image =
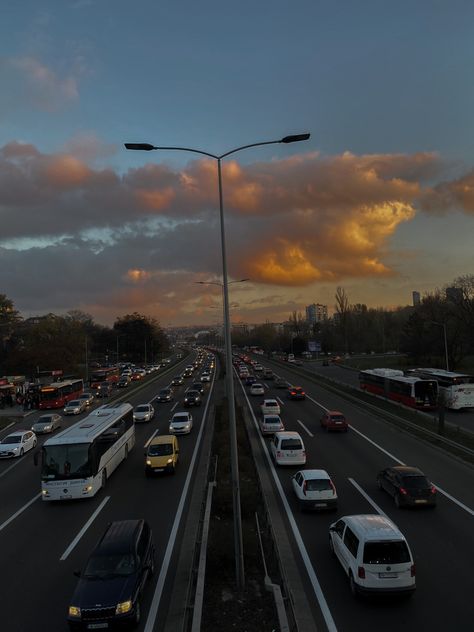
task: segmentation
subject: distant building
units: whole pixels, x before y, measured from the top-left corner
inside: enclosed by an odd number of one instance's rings
[[[452,286],[454,287],[447,287],[445,292],[446,296],[446,299],[451,301],[455,303],[458,303],[462,301],[463,297],[463,292],[461,288],[456,287]]]
[[[305,307],[306,314],[306,318],[307,322],[311,325],[328,319],[328,309],[327,305],[317,304],[312,304]]]
[[[420,305],[421,301],[421,299],[420,292],[416,291],[413,291],[412,293],[413,305],[415,307]]]

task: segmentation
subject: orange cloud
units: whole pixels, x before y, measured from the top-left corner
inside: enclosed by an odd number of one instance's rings
[[[146,281],[151,278],[151,272],[141,269],[129,269],[126,275],[126,279],[131,281],[135,283],[138,283]]]
[[[137,201],[144,207],[153,211],[158,211],[167,208],[175,196],[174,190],[169,187],[162,190],[157,189],[153,190],[137,190],[136,195]]]
[[[82,162],[76,158],[70,155],[63,155],[55,157],[46,163],[44,167],[44,175],[49,185],[60,188],[65,188],[74,187],[84,184],[91,174],[90,169]]]

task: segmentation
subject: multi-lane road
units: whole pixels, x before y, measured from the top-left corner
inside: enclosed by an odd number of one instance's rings
[[[22,458],[0,462],[0,523],[3,613],[0,628],[6,632],[47,632],[67,630],[66,618],[69,602],[77,580],[72,573],[81,567],[110,521],[135,518],[145,518],[152,527],[156,551],[156,573],[146,591],[142,605],[142,621],[138,630],[161,629],[169,599],[170,582],[173,571],[173,561],[179,546],[175,542],[182,516],[186,511],[192,480],[190,469],[194,464],[205,427],[207,404],[214,383],[207,385],[202,407],[190,409],[195,420],[191,435],[179,437],[180,459],[175,476],[146,478],[144,470],[144,444],[157,428],[162,433],[168,433],[168,423],[173,411],[181,410],[184,391],[192,378],[176,389],[174,402],[155,404],[156,416],[153,421],[136,425],[136,445],[127,458],[112,475],[105,486],[93,499],[52,503],[43,502],[40,497],[40,471],[34,464],[33,451],[29,452]],[[139,389],[119,394],[135,405],[151,401],[162,387],[166,386],[174,375],[181,372],[189,360],[184,360],[166,373],[147,380]],[[65,424],[69,425],[83,419],[84,415],[65,418]],[[24,418],[22,426],[30,426],[39,413]],[[49,435],[38,437],[40,445]]]
[[[391,631],[428,629],[432,631],[466,631],[474,629],[474,602],[472,598],[472,562],[474,558],[474,473],[472,468],[400,431],[393,429],[360,406],[356,406],[277,365],[266,363],[290,382],[301,384],[309,396],[303,401],[287,400],[285,391],[274,388],[272,381],[265,381],[266,396],[279,397],[285,429],[299,432],[304,440],[307,456],[306,467],[327,469],[335,483],[339,497],[338,513],[320,514],[302,513],[296,502],[289,478],[300,468],[276,468],[268,455],[267,464],[274,476],[276,494],[280,495],[282,511],[288,516],[287,524],[297,547],[309,603],[313,605],[315,618],[323,629],[344,631],[371,630]],[[417,590],[412,599],[386,601],[355,599],[351,595],[348,581],[340,565],[330,554],[328,543],[328,527],[339,515],[384,513],[397,524],[411,546],[416,562]],[[406,510],[396,508],[392,499],[376,486],[377,471],[397,463],[419,466],[437,486],[439,499],[436,509]],[[320,417],[326,409],[342,410],[349,419],[351,426],[348,433],[326,433],[320,426]],[[261,397],[249,397],[247,387],[241,386],[257,417]],[[262,450],[269,454],[269,438],[258,440]],[[258,437],[256,421],[252,432]]]

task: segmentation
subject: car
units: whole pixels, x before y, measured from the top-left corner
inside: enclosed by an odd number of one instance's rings
[[[98,387],[97,391],[97,395],[99,398],[103,398],[108,397],[112,394],[113,390],[113,385],[109,382],[104,382]]]
[[[271,455],[277,465],[306,465],[306,454],[303,441],[298,432],[283,431],[281,432],[276,432],[274,435],[270,445],[271,451]]]
[[[201,395],[199,391],[195,390],[187,390],[184,397],[184,405],[185,407],[192,406],[200,406],[202,402]]]
[[[306,395],[305,392],[301,386],[290,386],[288,389],[287,396],[289,399],[296,400],[300,400],[305,399]]]
[[[257,378],[255,376],[251,376],[249,375],[245,380],[245,384],[248,386],[250,386],[256,382],[257,382]]]
[[[349,425],[345,417],[341,412],[334,410],[329,410],[321,417],[320,422],[321,427],[327,431],[331,430],[347,432],[349,427]]]
[[[331,554],[338,559],[349,579],[350,588],[353,595],[388,594],[403,594],[410,595],[416,590],[415,567],[412,554],[405,538],[398,528],[389,518],[379,514],[345,515],[329,526],[329,543]]]
[[[285,379],[280,377],[276,377],[274,381],[274,386],[279,389],[287,389],[290,385]]]
[[[171,388],[167,387],[160,390],[158,394],[155,399],[158,402],[169,402],[173,400],[173,391]]]
[[[264,368],[263,375],[263,377],[264,379],[273,380],[275,376],[272,370],[268,368]]]
[[[84,400],[74,399],[67,402],[62,412],[66,415],[77,415],[82,413],[86,410],[87,406]]]
[[[95,398],[95,394],[91,392],[87,391],[84,391],[78,398],[78,399],[82,399],[87,402],[87,406],[89,406],[94,402]]]
[[[279,415],[267,414],[262,416],[259,420],[259,425],[262,435],[271,435],[276,432],[284,430],[284,426],[282,421]]]
[[[148,422],[152,420],[155,415],[154,407],[149,403],[144,403],[146,404],[141,404],[136,406],[133,411],[133,420],[136,422]]]
[[[117,387],[120,388],[124,388],[128,387],[131,381],[131,377],[127,375],[122,375],[118,381],[117,383]]]
[[[194,382],[191,387],[192,390],[194,390],[198,391],[201,395],[205,392],[205,388],[201,382]]]
[[[144,519],[118,521],[109,523],[105,531],[89,557],[82,572],[74,572],[79,579],[70,602],[67,619],[70,630],[115,629],[122,626],[133,627],[137,626],[141,618],[141,602],[147,579],[151,579],[155,569],[155,550],[151,528]]]
[[[9,434],[0,441],[0,458],[10,458],[21,457],[26,452],[36,447],[37,441],[36,434],[30,430],[18,430]]]
[[[264,386],[260,383],[254,382],[256,383],[251,384],[250,389],[249,391],[250,395],[264,395],[265,391]]]
[[[182,376],[175,376],[171,381],[171,385],[174,386],[178,386],[183,384],[184,382],[184,380]]]
[[[174,474],[178,463],[179,451],[178,439],[173,435],[155,435],[149,442],[145,454],[145,474],[148,476],[159,473],[165,472]]]
[[[138,375],[143,378],[144,377],[147,375],[147,370],[144,368],[136,368],[133,370],[133,374]]]
[[[173,416],[170,422],[169,427],[169,434],[188,434],[191,432],[193,425],[193,419],[192,415],[188,412],[176,412]]]
[[[294,492],[302,510],[327,510],[325,509],[337,510],[337,505],[338,499],[336,489],[329,475],[325,470],[318,469],[299,470],[291,479]]]
[[[263,373],[264,369],[264,368],[261,364],[257,363],[253,365],[253,370],[257,373]]]
[[[269,414],[280,415],[281,412],[279,402],[275,399],[264,399],[260,407],[262,416],[263,415]]]
[[[421,470],[415,467],[398,465],[386,468],[380,472],[377,477],[378,488],[393,496],[396,507],[421,506],[435,507],[437,500],[437,492],[436,487],[432,484]]]
[[[204,371],[201,375],[200,380],[202,383],[206,382],[210,382],[211,381],[211,377],[209,373],[205,372]]]
[[[139,381],[143,379],[143,375],[142,377],[141,373],[133,372],[130,377],[131,381]]]
[[[40,434],[51,433],[62,426],[62,418],[60,414],[54,413],[49,413],[40,416],[38,420],[32,425],[31,430],[36,434]]]

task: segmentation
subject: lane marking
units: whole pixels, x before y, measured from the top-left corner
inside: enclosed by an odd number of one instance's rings
[[[24,511],[32,504],[41,497],[41,493],[40,493],[35,496],[22,507],[14,514],[3,523],[0,526],[0,531],[4,529],[7,526],[17,517]]]
[[[285,401],[284,403],[278,395],[276,398],[280,404],[284,406],[285,405]]]
[[[349,482],[354,486],[367,501],[376,511],[379,514],[383,516],[388,519],[390,519],[387,515],[372,499],[358,484],[354,479],[350,478],[348,478]]]
[[[177,400],[171,409],[170,413],[171,412],[173,412],[178,405],[179,404],[179,400],[178,402]]]
[[[440,487],[433,481],[433,483],[437,490],[446,497],[463,509],[472,516],[474,516],[474,510],[473,510],[452,496],[452,495],[445,491]]]
[[[312,587],[327,627],[328,632],[337,632],[337,628],[324,595],[315,570],[306,549],[305,545],[282,487],[271,458],[264,438],[258,430],[259,429],[257,421],[249,400],[244,389],[242,389],[253,419],[254,425],[257,430],[260,442],[268,463],[277,489],[287,515],[290,526],[309,578]],[[145,630],[145,632],[151,632],[151,630]]]
[[[402,465],[406,465],[405,463],[400,460],[392,454],[383,448],[378,444],[367,436],[355,428],[350,424],[349,425],[350,429],[354,432],[359,435],[378,449],[391,458],[399,464]]]
[[[190,483],[195,463],[201,442],[206,420],[210,397],[207,398],[201,425],[193,454],[191,460],[183,489],[175,516],[170,535],[163,559],[160,572],[150,606],[144,629],[144,632],[153,632],[156,618],[159,608],[172,554],[181,520]],[[209,392],[211,394],[214,384],[214,374],[213,376]]]
[[[69,555],[76,546],[84,534],[91,525],[100,512],[104,507],[111,497],[107,495],[93,513],[89,519],[85,524],[71,543],[64,552],[60,558],[60,561],[64,561]]]
[[[147,448],[154,437],[159,433],[159,429],[157,428],[153,433],[147,440],[143,447],[145,449]]]
[[[324,406],[307,394],[306,395],[307,399],[308,399],[316,405],[322,409],[326,412],[327,412],[330,410]]]
[[[297,419],[296,421],[298,422],[307,433],[309,436],[313,438],[314,436],[305,425],[301,420]]]
[[[0,478],[2,477],[22,462],[22,459],[18,458],[18,460],[11,465],[0,474]]]

